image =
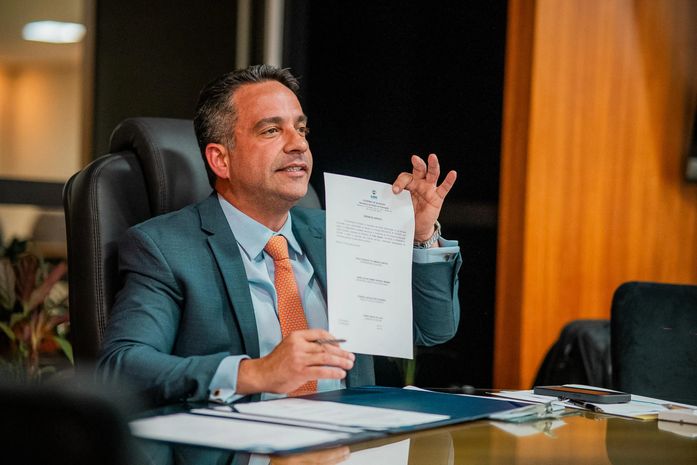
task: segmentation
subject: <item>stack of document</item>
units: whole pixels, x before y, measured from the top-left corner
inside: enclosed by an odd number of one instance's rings
[[[130,423],[131,432],[135,436],[147,439],[259,453],[264,454],[282,451],[298,450],[322,444],[338,443],[349,438],[350,434],[345,432],[322,430],[262,422],[254,422],[238,419],[217,417],[187,413],[178,413],[135,420]]]
[[[485,418],[497,412],[509,411],[526,405],[512,400],[455,395],[386,387],[373,386],[322,392],[300,398],[289,398],[229,405],[212,405],[205,408],[195,408],[183,413],[155,416],[132,421],[130,425],[133,435],[147,439],[206,446],[264,454],[273,453],[299,452],[313,448],[352,443],[397,434]]]
[[[129,424],[134,435],[142,438],[262,453],[304,450],[312,446],[345,443],[375,437],[375,433],[390,429],[424,424],[449,419],[447,415],[441,415],[294,398],[288,398],[269,401],[237,404],[234,409],[228,406],[192,409],[189,413],[165,415],[135,420]]]
[[[657,419],[659,413],[665,411],[676,409],[697,409],[697,407],[691,405],[672,402],[660,399],[631,394],[631,402],[622,403],[606,404],[587,402],[581,405],[564,400],[560,400],[555,397],[534,394],[532,390],[512,390],[508,391],[504,390],[499,392],[491,393],[495,395],[506,398],[538,403],[547,403],[551,402],[557,405],[562,405],[568,408],[575,409],[585,409],[600,413],[617,416],[648,420]],[[605,390],[604,389],[592,386],[571,384],[565,386],[580,388],[595,389]]]

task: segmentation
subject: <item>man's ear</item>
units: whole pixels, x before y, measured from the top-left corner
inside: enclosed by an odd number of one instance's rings
[[[206,146],[205,153],[209,166],[218,178],[227,179],[229,178],[229,153],[226,147],[221,144],[214,143],[210,143]]]

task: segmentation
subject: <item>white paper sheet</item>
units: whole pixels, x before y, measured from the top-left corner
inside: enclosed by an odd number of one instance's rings
[[[267,401],[235,404],[235,409],[242,413],[266,416],[274,418],[285,418],[297,420],[343,426],[363,428],[367,430],[382,430],[428,423],[449,419],[448,415],[430,414],[403,410],[389,409],[323,401],[311,400],[296,398],[285,398]]]
[[[276,424],[238,420],[229,418],[218,418],[210,416],[182,413],[158,416],[133,421],[129,423],[132,434],[142,438],[221,448],[225,449],[251,451],[259,453],[272,453],[278,451],[285,451],[345,439],[351,436],[346,433],[327,431]]]
[[[407,465],[409,460],[410,439],[406,439],[401,441],[373,448],[356,451],[351,453],[345,461],[341,462],[342,465],[374,465],[378,464],[389,465]]]
[[[213,416],[232,418],[249,421],[259,421],[271,423],[275,423],[293,426],[299,426],[303,427],[324,429],[332,431],[351,433],[359,433],[364,431],[363,429],[354,427],[339,426],[326,423],[316,423],[316,422],[285,418],[275,418],[267,416],[243,413],[207,408],[196,408],[189,411],[192,413]]]
[[[341,345],[345,350],[360,353],[413,359],[412,296],[411,292],[414,215],[410,194],[406,190],[395,196],[389,184],[351,177],[325,173],[327,233],[328,322],[329,330],[335,337],[348,340]]]

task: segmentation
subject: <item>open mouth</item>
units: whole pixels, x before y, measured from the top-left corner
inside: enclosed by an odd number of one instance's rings
[[[299,163],[295,162],[297,163],[290,164],[279,169],[277,171],[292,173],[297,173],[306,172],[307,170],[307,165],[303,163]]]

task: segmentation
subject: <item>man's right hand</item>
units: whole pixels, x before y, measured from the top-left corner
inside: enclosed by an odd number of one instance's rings
[[[293,391],[310,380],[323,379],[343,379],[346,375],[346,371],[352,369],[355,358],[353,353],[342,350],[338,345],[328,344],[319,344],[313,341],[324,339],[335,339],[329,332],[319,329],[309,329],[290,333],[272,352],[265,356],[257,359],[247,359],[240,362],[237,384],[237,393],[243,395],[265,392],[278,393],[288,393]]]

